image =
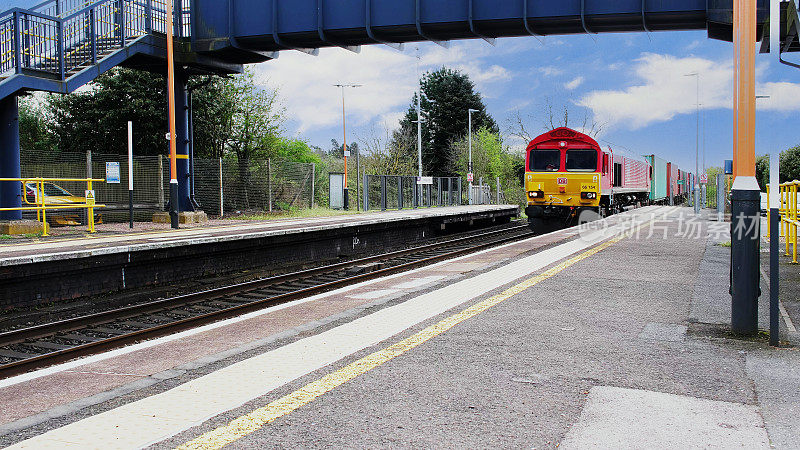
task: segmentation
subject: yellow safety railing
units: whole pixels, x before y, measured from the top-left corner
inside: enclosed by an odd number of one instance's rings
[[[96,232],[95,227],[94,208],[99,208],[107,206],[103,204],[96,204],[94,198],[83,197],[84,203],[74,203],[64,204],[48,203],[44,194],[44,187],[45,183],[61,182],[83,182],[87,183],[87,191],[93,192],[93,182],[104,182],[106,179],[78,178],[0,178],[0,182],[5,181],[17,181],[22,183],[22,196],[23,202],[26,206],[11,208],[0,208],[0,211],[36,211],[38,221],[42,222],[43,228],[43,236],[48,236],[48,225],[46,219],[47,210],[82,209],[88,209],[88,230],[91,234]],[[34,201],[29,201],[25,186],[31,183],[35,183],[36,187]]]
[[[800,225],[800,221],[798,221],[798,199],[797,195],[800,185],[800,181],[796,180],[795,181],[784,183],[780,185],[780,235],[785,238],[785,256],[792,256],[792,263],[798,263],[797,257],[798,253],[797,245],[798,239],[798,225]],[[766,191],[769,193],[769,186]],[[767,235],[769,238],[769,229]]]

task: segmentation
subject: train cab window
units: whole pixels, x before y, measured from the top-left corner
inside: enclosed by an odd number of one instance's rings
[[[598,152],[593,149],[570,149],[566,151],[566,171],[592,172],[597,171],[598,161]]]
[[[535,149],[530,152],[530,156],[529,167],[531,171],[551,171],[556,172],[560,170],[561,151],[557,149]]]
[[[607,174],[608,173],[609,155],[607,154],[603,154],[602,163],[602,172],[603,174]]]

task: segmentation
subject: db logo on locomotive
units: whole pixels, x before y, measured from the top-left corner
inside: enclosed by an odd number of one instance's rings
[[[568,183],[568,178],[564,177],[558,177],[557,180],[557,184],[560,185],[567,185]]]

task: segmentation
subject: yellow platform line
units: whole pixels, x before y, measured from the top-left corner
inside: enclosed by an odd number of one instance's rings
[[[597,253],[623,239],[624,234],[605,242],[561,263],[498,294],[480,302],[380,351],[375,352],[319,379],[285,396],[234,420],[178,447],[179,450],[198,449],[218,449],[250,434],[279,418],[286,415],[307,404],[326,393],[447,331],[462,322],[479,314],[504,301],[561,272],[567,268]]]

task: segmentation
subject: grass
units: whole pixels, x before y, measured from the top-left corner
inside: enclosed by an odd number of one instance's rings
[[[726,242],[721,242],[717,244],[718,246],[725,247],[731,247],[731,241],[724,241]]]
[[[30,233],[18,235],[10,235],[4,234],[0,235],[0,240],[10,240],[24,238],[30,238],[28,239],[38,238],[42,236],[42,235],[41,231],[37,233]]]
[[[256,214],[240,214],[240,215],[224,217],[224,219],[233,220],[239,220],[258,221],[293,218],[324,217],[359,214],[359,211],[351,210],[346,211],[340,210],[334,210],[320,207],[316,207],[311,209],[301,209],[281,211],[267,212]]]

